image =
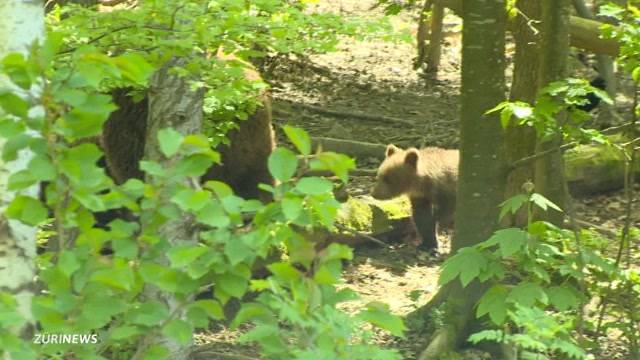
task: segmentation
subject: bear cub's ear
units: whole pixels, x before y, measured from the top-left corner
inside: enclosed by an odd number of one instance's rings
[[[419,159],[419,153],[417,149],[408,149],[406,153],[404,161],[405,163],[413,168],[417,168],[417,164]]]
[[[386,148],[386,157],[390,157],[391,156],[395,153],[400,151],[403,150],[399,148],[392,144],[388,144]]]

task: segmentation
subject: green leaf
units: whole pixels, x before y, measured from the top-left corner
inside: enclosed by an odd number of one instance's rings
[[[178,342],[182,344],[188,344],[192,337],[193,330],[191,326],[186,322],[182,320],[178,319],[174,319],[164,326],[161,333],[170,338],[174,339]]]
[[[268,167],[270,172],[274,177],[277,180],[281,182],[286,182],[294,175],[298,166],[298,161],[296,155],[291,151],[285,148],[278,148],[273,151],[268,160]]]
[[[310,138],[308,134],[305,130],[287,125],[283,126],[284,131],[289,140],[293,143],[301,154],[305,155],[309,155],[311,151],[311,142]]]
[[[59,131],[66,136],[75,139],[95,136],[101,133],[104,123],[108,118],[111,112],[118,108],[113,104],[110,96],[99,94],[90,94],[82,104],[73,108],[68,112],[63,114],[61,120],[57,125],[59,125]]]
[[[50,181],[55,180],[57,176],[55,168],[48,157],[42,155],[38,155],[33,157],[29,163],[28,168],[29,171],[33,177],[40,181]]]
[[[268,270],[276,277],[280,279],[278,280],[289,282],[299,281],[301,279],[302,275],[299,270],[292,266],[292,264],[288,262],[278,262],[267,266]]]
[[[188,265],[204,254],[210,250],[206,247],[198,245],[177,245],[169,250],[167,253],[167,256],[170,261],[173,268],[178,268],[183,267]]]
[[[147,82],[154,69],[142,56],[134,52],[130,52],[112,59],[113,63],[120,69],[124,78],[139,85],[147,85]]]
[[[171,175],[175,177],[191,177],[202,176],[210,168],[213,163],[213,159],[207,155],[195,154],[182,159],[175,166],[173,170]],[[167,171],[162,170],[161,175]]]
[[[166,128],[158,131],[157,136],[159,142],[159,146],[161,151],[165,157],[169,158],[176,154],[179,149],[183,139],[183,135],[177,131],[171,128]]]
[[[501,211],[499,217],[500,221],[508,213],[510,212],[514,214],[521,208],[523,204],[525,204],[529,201],[529,197],[523,194],[519,194],[508,199],[499,205],[501,207]]]
[[[172,202],[179,206],[181,210],[186,211],[197,211],[203,208],[207,203],[211,201],[210,193],[202,190],[196,190],[189,188],[185,188],[178,191],[171,199]]]
[[[129,305],[123,298],[112,298],[99,295],[103,292],[111,293],[110,289],[104,288],[96,288],[95,290],[98,294],[87,294],[83,296],[81,312],[80,316],[78,317],[76,326],[79,328],[100,328],[105,326],[111,322],[114,316],[125,312],[129,309]],[[94,288],[96,284],[92,284]]]
[[[170,314],[167,306],[158,301],[151,300],[133,307],[126,315],[126,319],[128,323],[150,327],[159,325],[167,319]]]
[[[75,253],[68,251],[64,251],[59,255],[58,267],[62,273],[69,277],[77,270],[81,267],[81,265],[76,256]]]
[[[183,287],[191,284],[188,277],[182,273],[172,268],[149,262],[142,262],[139,269],[140,271],[140,275],[145,282],[153,284],[163,290],[170,292],[177,292]]]
[[[480,244],[480,248],[485,248],[498,245],[500,249],[501,255],[504,258],[508,257],[521,250],[526,245],[528,237],[528,233],[518,228],[509,228],[496,231],[488,240]]]
[[[121,326],[117,326],[112,329],[109,333],[109,339],[118,340],[123,340],[135,337],[143,333],[143,330],[135,326],[127,325],[123,325]]]
[[[598,15],[605,17],[609,17],[614,18],[618,20],[620,20],[625,11],[624,8],[621,7],[611,3],[607,4],[602,4],[602,5],[598,7],[599,13],[598,11]]]
[[[332,191],[333,187],[333,183],[326,179],[318,177],[306,177],[301,179],[296,183],[295,189],[304,194],[309,195],[316,195],[328,193]]]
[[[36,199],[27,196],[17,195],[7,208],[5,213],[8,218],[18,220],[28,225],[36,226],[40,224],[48,218],[48,211],[41,202]]]
[[[562,209],[542,195],[535,193],[531,195],[531,201],[543,210],[545,211],[549,208],[551,208],[560,212],[562,212]]]
[[[217,320],[224,319],[224,313],[223,309],[221,305],[218,301],[210,299],[200,300],[196,301],[189,306],[196,307],[200,308],[205,311],[206,314],[212,319]]]
[[[145,350],[143,354],[142,360],[165,360],[171,357],[168,349],[164,346],[160,345],[152,345]]]
[[[633,69],[631,73],[632,77],[632,78],[636,84],[640,84],[640,66],[638,66]]]
[[[516,102],[511,105],[513,106],[512,107],[513,115],[520,119],[525,119],[531,117],[533,114],[533,110],[529,104],[521,102]]]
[[[26,117],[29,109],[29,105],[27,101],[21,98],[13,93],[4,91],[6,92],[0,93],[0,105],[6,113],[22,118]]]
[[[224,210],[222,206],[219,202],[215,201],[211,201],[205,205],[204,208],[197,212],[196,218],[198,222],[214,227],[221,228],[225,228],[231,224],[231,220]]]
[[[476,313],[476,317],[480,317],[486,314],[488,314],[493,323],[497,325],[503,324],[506,318],[507,310],[507,305],[505,301],[507,297],[508,293],[507,289],[503,285],[497,284],[492,287],[482,296],[478,302]]]
[[[387,305],[379,302],[372,302],[367,304],[365,309],[358,314],[357,317],[383,329],[390,332],[393,336],[404,337],[404,332],[406,328],[401,318],[395,315],[391,314]]]
[[[546,304],[548,300],[547,296],[541,287],[537,284],[530,282],[522,282],[512,288],[507,298],[507,301],[513,303],[518,304],[524,307],[531,307],[537,302],[535,301],[539,301],[543,304]]]
[[[456,254],[444,262],[438,284],[443,285],[459,276],[462,285],[465,287],[475,278],[477,278],[481,271],[485,269],[488,263],[484,255],[474,248],[461,248]]]
[[[3,71],[10,79],[13,83],[23,89],[27,90],[31,88],[32,82],[32,77],[29,70],[30,65],[25,58],[23,54],[15,52],[7,55],[2,61]]]
[[[119,263],[115,262],[112,268],[102,269],[95,272],[91,277],[91,281],[101,283],[117,289],[128,291],[132,289],[135,279],[133,271],[127,264],[122,262]]]
[[[476,344],[482,341],[491,341],[499,343],[502,343],[504,338],[504,333],[500,330],[483,330],[473,334],[468,339],[471,343]]]
[[[224,291],[230,295],[237,298],[241,298],[246,292],[248,287],[248,281],[246,278],[230,273],[225,273],[220,275],[216,276],[216,286],[218,286]]]
[[[204,186],[206,188],[211,190],[220,198],[224,198],[233,195],[233,191],[231,187],[223,182],[210,180],[212,181],[207,181]]]
[[[240,239],[234,239],[233,241],[229,241],[225,243],[224,248],[224,253],[228,258],[230,263],[234,266],[240,263],[246,259],[251,258],[254,254],[253,249],[248,246]]]
[[[321,152],[315,156],[315,157],[310,163],[310,169],[320,171],[327,170],[333,172],[342,182],[346,183],[348,179],[348,171],[356,168],[355,160],[345,155],[332,152]]]
[[[313,275],[313,279],[317,284],[324,285],[330,285],[337,284],[340,279],[342,269],[341,267],[341,263],[334,261],[328,262],[318,266]]]
[[[568,288],[566,284],[565,286],[554,286],[547,289],[546,290],[550,302],[554,307],[560,311],[565,311],[571,309],[575,309],[579,304],[579,299],[576,295],[576,291],[571,288]]]
[[[290,196],[286,196],[281,200],[281,205],[283,213],[288,221],[293,221],[299,216],[303,209],[303,200],[297,197]]]

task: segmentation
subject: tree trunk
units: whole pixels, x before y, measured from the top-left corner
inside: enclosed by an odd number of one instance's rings
[[[441,57],[441,52],[443,36],[443,30],[444,8],[441,4],[433,4],[430,28],[430,38],[426,63],[427,64],[426,73],[432,78],[436,78],[440,63]]]
[[[539,75],[539,82],[541,88],[552,82],[564,78],[566,73],[566,61],[569,51],[569,0],[545,0],[541,2],[542,8],[542,48]],[[562,142],[562,135],[558,134],[549,140],[536,145],[536,152],[546,151],[550,149],[559,149],[546,156],[541,158],[535,162],[535,189],[554,203],[564,209],[566,204],[566,191],[563,155],[559,148]],[[558,225],[563,225],[563,213],[549,208],[547,212],[538,214],[537,217]],[[567,112],[561,112],[556,120],[560,124],[566,121]]]
[[[34,321],[31,311],[31,303],[35,290],[34,282],[35,274],[36,239],[36,228],[22,223],[18,221],[6,219],[3,215],[7,206],[18,194],[14,191],[7,189],[8,178],[11,174],[25,169],[33,156],[29,150],[23,150],[18,153],[17,160],[5,163],[0,158],[0,290],[14,296],[18,303],[17,311],[26,321],[24,325],[10,329],[12,333],[18,335],[27,340],[33,337]],[[41,40],[44,34],[44,12],[41,3],[27,0],[3,0],[0,5],[0,58],[4,58],[10,52],[20,52],[26,55],[33,42]],[[40,90],[37,86],[33,86],[29,93],[19,88],[4,76],[0,78],[0,87],[13,91],[24,98],[38,99]],[[35,185],[20,193],[37,198],[39,186]],[[42,107],[37,104],[31,104],[32,108],[30,114],[42,115]],[[0,154],[5,144],[5,139],[0,138]]]
[[[452,241],[452,251],[474,245],[487,239],[497,227],[499,205],[503,198],[505,181],[504,171],[506,167],[503,134],[498,115],[482,115],[488,110],[504,100],[505,71],[505,3],[501,0],[465,0],[463,8],[462,79],[461,92],[461,130],[459,179],[454,237]],[[471,321],[474,317],[473,307],[484,291],[485,286],[476,282],[463,289],[457,280],[440,289],[447,293],[447,324],[437,331],[431,343],[421,355],[420,360],[435,359],[466,339]]]
[[[519,12],[515,20],[513,33],[515,42],[514,73],[510,96],[510,101],[522,101],[533,104],[538,91],[538,79],[539,57],[538,58],[540,36],[537,28],[540,17],[540,5],[538,0],[518,0],[516,4]],[[536,136],[534,129],[527,126],[510,125],[506,130],[505,139],[508,163],[512,163],[517,160],[530,156],[534,153]],[[522,192],[522,186],[525,182],[533,180],[533,163],[515,169],[508,175],[505,198],[509,198]],[[522,210],[507,220],[507,225],[514,226],[520,226],[526,224],[526,211]]]
[[[602,54],[596,54],[597,68],[600,77],[604,78],[606,85],[606,91],[611,98],[615,103],[616,87],[616,80],[614,70],[614,63],[612,58],[610,55]],[[591,10],[589,9],[584,0],[572,0],[573,6],[580,17],[595,20],[595,16]],[[615,105],[610,105],[601,101],[600,105],[604,111],[599,113],[598,117],[599,123],[610,123],[613,117],[613,112],[615,109]]]
[[[171,67],[182,66],[187,62],[183,59],[174,59],[165,64],[151,79],[149,94],[149,110],[146,141],[144,154],[146,159],[155,161],[168,168],[175,159],[166,159],[161,153],[157,137],[158,130],[170,127],[185,135],[202,132],[202,113],[204,88],[196,91],[191,90],[188,79],[169,73]],[[179,219],[169,220],[159,228],[156,235],[174,245],[179,242],[197,244],[198,240],[197,233],[194,229],[194,220],[188,216],[184,216]],[[166,346],[170,352],[170,358],[180,360],[188,358],[190,344],[181,344],[169,338],[160,337],[152,339],[157,343]],[[171,314],[175,311],[180,304],[174,295],[149,287],[145,291],[150,297],[166,304]],[[161,202],[169,202],[169,198],[161,198]]]
[[[427,38],[429,35],[429,28],[428,15],[431,9],[433,0],[425,0],[419,16],[417,34],[416,32],[416,37],[417,57],[414,63],[414,69],[418,69],[422,67],[425,62],[427,55],[428,48],[427,47]]]

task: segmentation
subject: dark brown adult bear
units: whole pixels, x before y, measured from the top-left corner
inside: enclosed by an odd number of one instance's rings
[[[270,198],[268,194],[260,191],[257,187],[259,183],[273,184],[273,180],[267,168],[267,160],[275,145],[275,136],[272,126],[271,101],[267,91],[263,89],[258,98],[261,104],[247,120],[238,120],[238,127],[226,134],[229,140],[229,145],[222,145],[215,149],[221,153],[221,164],[214,166],[203,176],[203,180],[218,180],[223,181],[232,187],[237,195],[246,198],[259,198],[266,201]],[[102,145],[105,155],[108,173],[113,177],[116,183],[122,183],[131,178],[142,178],[143,174],[138,165],[143,156],[146,134],[148,110],[148,101],[146,97],[136,103],[126,90],[120,89],[113,92],[113,99],[119,109],[112,113],[103,128]],[[258,72],[245,63],[244,77],[250,81],[262,81]],[[233,56],[228,55],[221,59],[227,61],[236,60]]]
[[[378,170],[376,184],[372,191],[372,196],[377,199],[383,200],[405,195],[409,197],[412,208],[412,217],[422,241],[419,248],[427,250],[437,250],[437,224],[441,227],[449,227],[453,225],[456,197],[459,155],[458,150],[449,150],[432,147],[420,149],[412,148],[404,150],[393,145],[388,145],[386,151],[386,157]]]

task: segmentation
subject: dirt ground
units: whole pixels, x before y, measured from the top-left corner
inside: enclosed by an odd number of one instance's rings
[[[304,128],[312,135],[383,144],[393,143],[402,147],[427,145],[454,148],[458,145],[458,122],[460,74],[460,19],[450,15],[445,20],[446,38],[443,49],[442,65],[436,80],[424,80],[412,67],[415,50],[413,43],[396,43],[379,40],[362,42],[344,38],[336,52],[320,55],[314,55],[304,59],[290,56],[270,64],[267,78],[271,84],[274,98],[274,117],[276,125],[291,124]],[[362,301],[346,304],[347,309],[355,309],[362,304],[373,300],[388,303],[393,313],[405,315],[425,303],[436,293],[439,268],[447,254],[432,257],[407,245],[399,244],[388,250],[373,245],[356,249],[354,261],[348,266],[344,275],[345,285],[358,292],[362,296]],[[612,231],[621,227],[624,216],[623,194],[621,192],[578,199],[576,206],[579,216],[591,223]],[[350,15],[359,15],[372,19],[381,18],[381,10],[369,11],[374,1],[352,0],[321,1],[317,6]],[[421,334],[410,334],[404,341],[380,333],[377,339],[380,343],[400,350],[406,359],[415,359],[428,342]],[[369,176],[354,176],[347,191],[353,196],[366,196],[374,178]],[[390,19],[397,30],[407,29],[415,33],[417,13],[404,13]],[[201,334],[198,341],[223,344],[234,338],[233,333]],[[379,161],[374,158],[358,160],[358,167],[375,169]],[[402,120],[398,122],[366,119],[352,114],[376,115]],[[446,250],[449,240],[449,234],[440,234],[439,239]],[[468,358],[479,359],[484,357],[479,353],[469,353]],[[634,214],[636,223],[640,225],[640,211]],[[336,114],[330,115],[316,108],[331,110]],[[412,300],[409,296],[411,292],[420,296]],[[639,254],[637,244],[631,253]],[[612,354],[611,359],[623,359]],[[640,188],[636,188],[636,195],[640,195]]]

